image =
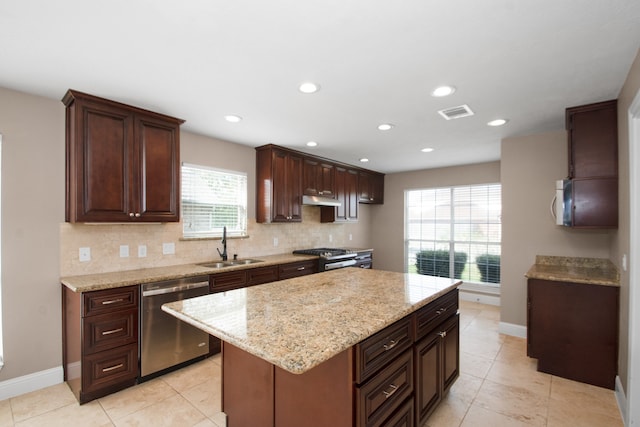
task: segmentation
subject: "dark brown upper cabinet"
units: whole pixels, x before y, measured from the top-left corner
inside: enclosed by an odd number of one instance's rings
[[[312,157],[305,157],[303,167],[303,194],[310,196],[319,196],[331,198],[335,198],[335,170],[334,165]]]
[[[358,199],[359,203],[372,204],[383,204],[384,200],[384,174],[367,171],[360,171],[359,176],[359,197]]]
[[[291,151],[282,149],[272,144],[256,148],[256,174],[257,178],[256,201],[256,219],[257,223],[286,222],[302,222],[302,165],[303,157]]]
[[[618,146],[617,123],[617,100],[603,102],[570,108],[566,109],[566,126],[568,133],[569,161],[569,178],[618,177]]]
[[[72,90],[68,90],[62,101],[66,107],[66,222],[179,222],[180,190],[179,130],[182,120]]]
[[[571,226],[577,228],[616,228],[618,224],[618,144],[617,121],[617,100],[603,102],[570,108],[566,109],[566,127],[568,132],[569,176],[571,180],[572,219]]]
[[[358,170],[336,166],[336,192],[337,200],[341,202],[341,205],[337,207],[325,206],[321,206],[321,222],[356,222],[358,219]]]
[[[383,204],[384,174],[360,168],[328,159],[310,155],[290,149],[271,144],[256,147],[256,219],[258,223],[285,222],[302,222],[302,212],[303,196],[314,196],[341,201],[341,206],[336,207],[328,205],[321,206],[321,222],[352,222],[358,220],[358,203]]]

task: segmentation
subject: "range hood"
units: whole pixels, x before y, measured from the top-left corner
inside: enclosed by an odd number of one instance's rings
[[[302,203],[303,205],[326,206],[338,207],[341,206],[341,202],[335,199],[319,196],[313,196],[303,195]]]

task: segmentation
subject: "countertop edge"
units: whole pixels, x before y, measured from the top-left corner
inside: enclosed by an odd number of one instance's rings
[[[147,283],[205,275],[212,275],[234,271],[285,264],[293,262],[318,259],[317,255],[281,254],[261,257],[252,257],[252,259],[258,259],[263,262],[243,265],[230,266],[222,268],[210,268],[202,266],[200,262],[142,269],[111,272],[72,276],[65,276],[60,278],[60,283],[72,291],[77,293],[117,288]]]

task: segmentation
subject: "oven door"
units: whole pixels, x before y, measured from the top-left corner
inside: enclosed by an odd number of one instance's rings
[[[333,260],[320,261],[320,270],[325,271],[348,267],[356,265],[356,259],[343,259],[342,260],[338,260],[332,261]]]

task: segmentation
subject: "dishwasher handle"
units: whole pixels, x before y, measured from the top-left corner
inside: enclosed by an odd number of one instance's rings
[[[210,286],[208,281],[203,281],[205,282],[201,282],[178,284],[174,286],[171,286],[145,290],[141,293],[143,297],[147,297],[166,294],[182,292],[183,291],[201,288]]]

